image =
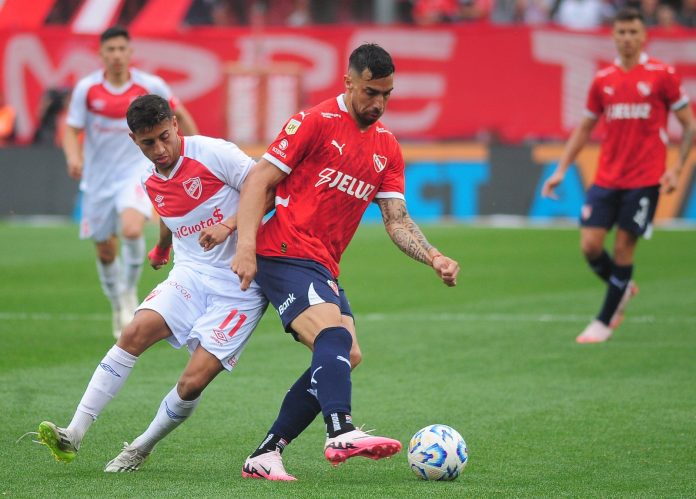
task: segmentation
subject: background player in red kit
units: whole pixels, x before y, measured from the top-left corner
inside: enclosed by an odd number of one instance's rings
[[[394,65],[389,54],[376,44],[364,44],[351,53],[345,84],[345,92],[291,118],[248,177],[240,199],[238,222],[239,241],[232,269],[239,275],[243,290],[254,278],[278,313],[287,331],[313,351],[311,367],[304,372],[286,395],[278,417],[260,446],[245,462],[242,476],[275,480],[294,480],[284,469],[280,454],[287,443],[299,435],[321,410],[327,427],[324,456],[334,465],[357,455],[377,459],[390,456],[401,450],[401,443],[393,439],[369,435],[353,426],[351,418],[351,388],[350,371],[360,357],[350,305],[338,281],[340,257],[352,238],[369,203],[374,199],[380,207],[386,229],[395,244],[409,256],[432,267],[445,284],[454,287],[459,269],[457,262],[443,255],[429,243],[408,214],[404,198],[404,164],[399,143],[379,121],[393,88]],[[275,192],[276,214],[259,228],[268,192]]]
[[[589,91],[586,116],[571,136],[555,171],[542,186],[542,195],[554,197],[554,187],[561,183],[568,168],[589,138],[600,117],[604,117],[606,128],[597,173],[581,212],[581,249],[593,271],[607,283],[607,292],[599,314],[576,339],[578,343],[593,343],[607,341],[622,320],[626,303],[637,290],[632,280],[634,255],[638,239],[642,235],[649,237],[660,190],[668,194],[676,188],[678,177],[686,162],[694,137],[693,113],[687,97],[673,68],[646,55],[642,50],[646,40],[646,31],[642,16],[637,10],[626,8],[618,12],[613,23],[613,36],[619,56],[614,64],[598,72]],[[667,137],[666,129],[669,110],[674,112],[683,129],[678,163],[665,171]],[[613,260],[604,247],[606,234],[617,224]]]
[[[112,306],[112,331],[116,338],[131,319],[138,304],[137,284],[145,258],[144,222],[151,215],[152,207],[140,184],[140,178],[150,164],[130,138],[126,118],[126,109],[136,97],[147,94],[156,94],[168,100],[173,108],[184,135],[197,135],[197,128],[191,116],[172,94],[171,90],[161,78],[130,67],[132,49],[128,32],[122,27],[111,27],[100,35],[100,53],[104,68],[91,73],[79,81],[73,91],[68,111],[63,147],[69,176],[80,181],[82,196],[82,215],[80,227],[80,238],[93,240],[96,248],[98,273],[102,287]],[[120,259],[117,237],[121,236]],[[79,141],[84,130],[84,142]]]

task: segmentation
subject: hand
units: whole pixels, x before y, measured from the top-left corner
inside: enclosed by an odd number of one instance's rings
[[[240,280],[240,289],[245,292],[249,287],[254,278],[257,271],[257,265],[256,261],[255,248],[245,248],[238,245],[236,253],[232,261],[231,268],[238,276]]]
[[[150,251],[147,256],[150,264],[156,271],[168,263],[170,255],[171,245],[166,248],[162,248],[158,245],[155,245]]]
[[[224,226],[223,222],[202,230],[199,236],[198,242],[205,252],[212,249],[216,246],[224,242],[234,231],[237,227],[229,226],[226,222]]]
[[[436,255],[432,261],[432,266],[436,273],[442,280],[444,284],[450,287],[456,286],[456,280],[460,267],[457,261],[443,255]]]
[[[678,183],[678,173],[673,169],[669,169],[665,171],[660,180],[661,188],[661,192],[665,194],[669,194],[675,191],[677,187]]]
[[[67,161],[67,169],[68,175],[72,178],[76,180],[80,180],[82,176],[83,166],[83,162],[81,159],[75,160],[76,159],[71,159]]]
[[[544,183],[542,187],[541,192],[542,196],[557,200],[558,196],[555,192],[555,188],[561,183],[564,177],[564,174],[559,172],[554,172]]]

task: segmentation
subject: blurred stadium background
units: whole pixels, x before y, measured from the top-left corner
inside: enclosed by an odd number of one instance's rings
[[[587,348],[572,341],[598,307],[603,288],[581,260],[575,223],[598,156],[597,142],[586,148],[562,185],[560,201],[541,200],[538,190],[560,156],[563,142],[580,118],[593,72],[614,58],[606,21],[623,0],[265,0],[0,0],[0,245],[0,447],[0,494],[10,497],[377,497],[696,497],[694,473],[696,351],[694,301],[696,231],[663,229],[696,225],[696,189],[693,154],[676,193],[662,199],[656,220],[662,229],[653,242],[641,245],[636,277],[642,287],[614,341]],[[288,385],[309,357],[281,332],[273,311],[266,314],[233,376],[213,382],[192,420],[163,441],[142,471],[130,476],[105,476],[101,466],[144,427],[188,360],[186,354],[158,344],[138,364],[127,386],[96,423],[73,465],[55,465],[45,450],[16,439],[46,418],[66,424],[97,361],[112,344],[109,306],[95,277],[93,247],[77,238],[78,185],[68,178],[59,144],[65,103],[77,79],[100,66],[97,34],[115,22],[127,26],[133,35],[134,65],[163,76],[194,116],[203,134],[229,138],[257,158],[289,114],[340,93],[348,53],[365,40],[380,43],[392,53],[397,67],[395,89],[384,120],[404,145],[409,210],[439,249],[463,263],[459,286],[449,290],[434,279],[431,270],[400,255],[378,224],[364,224],[344,257],[342,283],[350,293],[365,360],[353,375],[355,419],[406,442],[417,429],[439,421],[460,430],[470,446],[471,463],[457,483],[421,483],[409,472],[404,454],[382,463],[355,460],[335,470],[322,461],[323,426],[317,421],[284,454],[288,468],[301,479],[289,486],[239,479],[240,465],[269,425]],[[640,1],[650,26],[648,52],[676,66],[692,99],[696,98],[696,0]],[[143,297],[165,274],[146,268],[138,291]],[[471,226],[475,224],[553,225],[515,230]],[[155,224],[148,226],[148,245],[156,239]],[[365,219],[378,221],[377,211],[368,211]]]
[[[579,212],[584,190],[594,172],[598,146],[587,147],[562,187],[560,202],[540,199],[539,186],[560,156],[562,142],[581,117],[587,88],[596,69],[612,60],[614,52],[605,22],[622,0],[358,0],[354,1],[288,0],[0,0],[0,103],[5,121],[14,121],[0,148],[3,181],[0,218],[37,215],[75,216],[77,186],[65,175],[59,143],[64,105],[76,80],[99,66],[97,34],[116,22],[127,26],[133,35],[134,65],[163,76],[194,115],[203,134],[229,138],[257,157],[290,114],[341,92],[347,56],[357,44],[370,40],[381,44],[393,54],[397,68],[396,88],[384,120],[403,143],[407,164],[407,197],[412,214],[420,221],[488,219],[499,216],[538,222],[575,220]],[[678,67],[689,95],[696,96],[696,32],[693,0],[656,3],[645,0],[639,4],[651,25],[648,52]],[[656,217],[659,223],[696,223],[696,191],[691,160],[676,195],[663,198]],[[27,167],[43,182],[26,182]],[[379,220],[376,209],[365,218]],[[672,137],[678,128],[670,121]]]

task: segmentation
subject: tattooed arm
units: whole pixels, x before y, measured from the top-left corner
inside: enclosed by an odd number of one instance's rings
[[[454,260],[443,255],[429,243],[420,229],[407,212],[405,201],[401,199],[391,198],[376,199],[380,208],[385,228],[390,237],[399,249],[413,259],[431,266],[447,286],[456,286],[456,278],[459,271],[459,264]]]

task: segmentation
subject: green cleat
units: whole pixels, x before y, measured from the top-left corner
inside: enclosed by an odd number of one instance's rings
[[[50,422],[45,421],[39,424],[38,433],[38,440],[40,444],[47,446],[56,460],[60,462],[68,463],[73,461],[76,457],[79,445],[75,445],[66,429],[61,428]]]

